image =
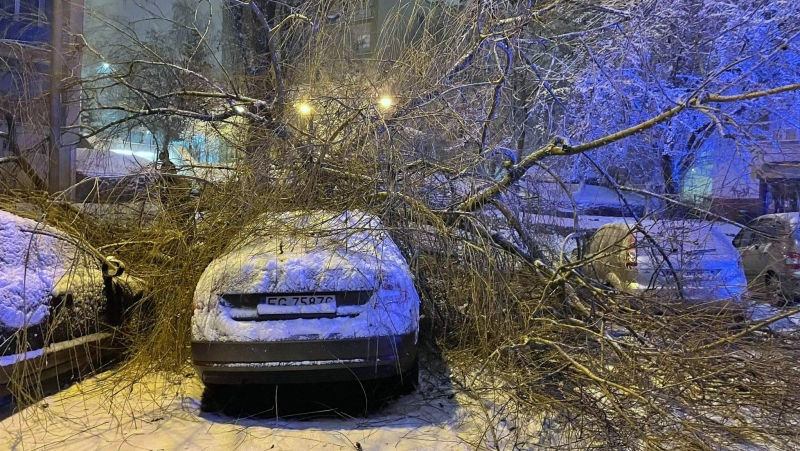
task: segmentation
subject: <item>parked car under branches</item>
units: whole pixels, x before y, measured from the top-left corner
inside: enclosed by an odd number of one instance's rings
[[[112,344],[114,331],[124,325],[143,297],[144,283],[126,272],[124,264],[112,257],[101,257],[83,246],[79,240],[60,230],[4,211],[0,211],[0,329],[0,393],[19,373],[19,369],[24,368],[24,377],[45,379],[44,374],[54,375],[72,365],[86,362]]]

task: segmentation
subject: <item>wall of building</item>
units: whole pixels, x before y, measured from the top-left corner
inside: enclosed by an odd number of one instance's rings
[[[30,178],[24,174],[26,165],[32,168],[40,179],[47,182],[49,146],[50,76],[51,60],[50,43],[53,0],[38,1],[34,4],[29,1],[5,0],[0,11],[0,105],[0,130],[9,133],[9,118],[16,136],[13,150],[7,141],[0,149],[0,158],[21,154],[25,161],[22,165],[15,162],[4,163],[0,175],[0,189],[31,187]],[[62,49],[64,74],[62,98],[63,123],[68,126],[76,124],[80,112],[79,92],[75,82],[81,71],[80,38],[83,28],[83,0],[63,0],[63,45]],[[78,135],[67,133],[62,138],[65,153],[72,154]],[[66,184],[70,183],[73,177],[66,177]]]
[[[800,165],[800,143],[796,129],[789,127],[784,123],[764,121],[750,126],[746,133],[754,140],[746,142],[721,137],[717,132],[708,138],[699,152],[696,160],[683,179],[681,196],[684,201],[696,204],[732,218],[751,218],[764,213],[765,182],[777,193],[792,191],[799,180],[795,166]],[[791,186],[792,190],[783,190],[782,185]]]

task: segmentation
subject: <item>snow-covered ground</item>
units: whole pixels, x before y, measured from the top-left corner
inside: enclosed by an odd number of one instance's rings
[[[748,308],[748,314],[751,321],[756,322],[765,320],[783,313],[788,313],[788,309],[779,309],[768,304],[759,302],[752,305]],[[795,333],[800,329],[800,313],[796,313],[778,320],[768,325],[767,328],[773,332],[777,332],[786,333],[790,332]],[[793,305],[790,309],[795,309]]]
[[[473,399],[454,391],[447,376],[423,371],[422,385],[417,392],[399,399],[365,417],[343,416],[306,420],[244,417],[235,417],[199,411],[203,385],[188,371],[189,375],[151,375],[129,387],[118,387],[112,399],[108,381],[115,373],[109,372],[68,388],[38,404],[5,418],[0,423],[0,449],[85,451],[90,450],[307,450],[461,450],[495,448],[493,439],[497,438],[500,449],[512,449],[514,428],[505,416],[493,411],[491,403],[481,408]],[[491,416],[491,422],[485,420],[487,411]],[[490,431],[486,424],[494,424]]]

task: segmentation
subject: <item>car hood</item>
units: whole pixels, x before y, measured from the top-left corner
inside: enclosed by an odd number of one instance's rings
[[[214,260],[206,269],[198,282],[197,293],[230,294],[344,291],[392,289],[408,278],[408,267],[399,250],[376,219],[364,213],[350,212],[341,215],[325,212],[312,213],[285,213],[276,217],[264,218],[248,229],[244,237],[227,253]]]

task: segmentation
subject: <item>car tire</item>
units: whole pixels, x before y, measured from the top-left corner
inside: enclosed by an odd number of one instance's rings
[[[204,383],[205,387],[201,397],[200,408],[200,412],[207,412],[211,413],[222,412],[229,403],[233,394],[233,388],[228,385]]]
[[[397,391],[399,395],[407,395],[413,393],[417,388],[419,384],[419,358],[417,355],[411,367],[400,376],[400,383]]]

